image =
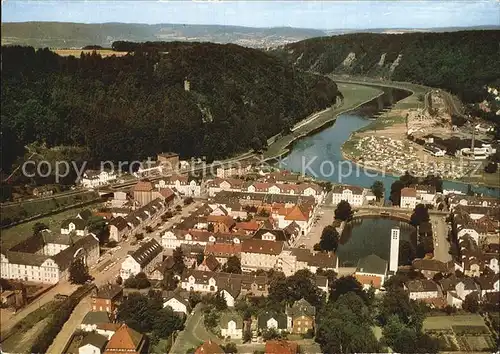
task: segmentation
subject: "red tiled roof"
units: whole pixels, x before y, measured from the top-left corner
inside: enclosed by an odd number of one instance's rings
[[[416,189],[412,188],[403,188],[401,191],[401,196],[404,197],[416,197],[417,194]]]
[[[146,192],[151,191],[154,189],[152,183],[148,181],[139,181],[132,187],[132,191],[142,191]]]
[[[300,206],[297,205],[293,207],[291,211],[290,210],[286,216],[285,215],[285,220],[303,221],[307,221],[309,219],[306,213],[302,210]]]
[[[298,344],[295,342],[280,340],[276,340],[271,341],[266,341],[265,352],[267,354],[297,354],[298,352]]]
[[[219,345],[209,340],[210,341],[205,341],[201,346],[197,348],[194,354],[224,354],[224,352]]]
[[[105,352],[117,352],[130,350],[137,351],[141,345],[141,343],[143,340],[143,335],[140,333],[130,328],[124,323],[113,335],[110,339],[106,347]]]
[[[239,255],[241,252],[241,248],[242,250],[241,244],[221,243],[216,243],[214,244],[207,244],[205,247],[205,254],[230,255]]]
[[[369,276],[365,275],[355,274],[355,278],[363,285],[368,285],[372,286],[377,289],[381,287],[382,285],[382,278],[377,276]]]
[[[256,221],[252,220],[247,222],[242,222],[236,223],[235,228],[237,229],[241,229],[250,231],[254,231],[258,230],[260,226],[259,225]]]
[[[228,216],[208,215],[207,217],[207,221],[210,222],[220,223],[224,224],[229,227],[231,227],[236,224],[235,223],[234,219],[232,217]]]

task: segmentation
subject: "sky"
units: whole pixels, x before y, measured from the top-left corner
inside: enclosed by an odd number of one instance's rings
[[[389,28],[420,28],[500,25],[500,0],[487,0],[479,1],[471,0],[445,1],[437,0],[415,1],[400,0],[384,1],[370,1],[366,0],[356,1],[237,1],[178,0],[164,1],[104,1],[90,0],[42,1],[2,0],[2,22],[47,21],[90,23],[118,22],[155,24],[164,23],[237,25],[251,27],[277,27],[281,26],[324,29]]]

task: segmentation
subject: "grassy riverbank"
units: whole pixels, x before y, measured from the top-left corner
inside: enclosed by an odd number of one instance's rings
[[[353,109],[364,103],[369,101],[383,93],[380,89],[373,87],[349,83],[338,83],[338,87],[344,97],[343,103],[324,112],[315,119],[302,126],[291,133],[278,139],[268,147],[267,151],[264,154],[264,158],[275,158],[288,152],[288,146],[297,139],[303,137],[320,128],[329,122],[333,121],[340,114]]]

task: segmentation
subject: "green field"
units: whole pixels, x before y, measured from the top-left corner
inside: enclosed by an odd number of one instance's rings
[[[377,88],[355,84],[345,83],[338,83],[339,91],[343,94],[344,98],[342,105],[333,108],[317,117],[316,119],[287,135],[280,138],[268,147],[268,149],[264,154],[264,158],[269,158],[276,157],[287,152],[287,146],[296,139],[307,134],[316,129],[335,119],[337,115],[352,109],[376,97],[383,92]]]
[[[93,209],[101,204],[97,203],[88,206],[71,209],[55,214],[35,220],[17,225],[0,231],[0,239],[2,248],[9,248],[32,235],[33,226],[38,222],[44,223],[54,232],[60,232],[60,226],[63,220],[76,216],[79,211],[86,209]]]
[[[452,326],[470,326],[474,327],[479,326],[485,327],[487,329],[484,319],[480,315],[472,314],[465,315],[443,316],[430,316],[425,318],[423,325],[423,331],[447,331],[452,329]]]

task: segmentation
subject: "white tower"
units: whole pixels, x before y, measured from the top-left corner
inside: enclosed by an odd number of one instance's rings
[[[390,257],[389,268],[390,271],[396,272],[398,268],[399,248],[400,233],[400,229],[397,225],[391,229]]]

